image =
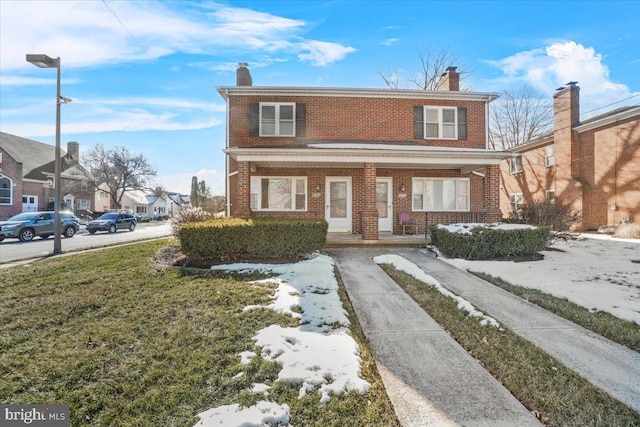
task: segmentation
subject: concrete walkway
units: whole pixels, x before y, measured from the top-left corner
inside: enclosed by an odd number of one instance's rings
[[[401,424],[405,426],[453,425],[476,426],[529,426],[540,425],[538,420],[453,339],[414,301],[373,262],[372,257],[382,254],[399,252],[399,249],[381,248],[337,248],[329,250],[335,257],[339,272],[371,348],[383,381]],[[420,255],[419,249],[414,249],[416,255]]]

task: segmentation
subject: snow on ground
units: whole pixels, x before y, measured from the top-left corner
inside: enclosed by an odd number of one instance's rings
[[[442,294],[455,300],[459,309],[467,311],[471,316],[481,318],[480,323],[484,326],[488,324],[501,330],[499,323],[494,319],[477,310],[472,304],[463,298],[451,292],[445,288],[434,278],[423,271],[416,265],[401,256],[391,254],[389,255],[374,256],[373,260],[378,264],[391,264],[398,270],[402,271],[410,275],[416,279],[434,287]]]
[[[348,318],[338,294],[338,284],[333,271],[333,259],[324,255],[319,255],[311,259],[292,264],[238,264],[215,266],[211,269],[230,271],[259,271],[272,273],[274,277],[252,283],[259,284],[274,284],[278,286],[271,304],[264,306],[247,306],[244,310],[269,309],[301,319],[298,328],[287,328],[276,325],[269,326],[257,332],[253,339],[262,350],[259,356],[268,361],[276,361],[283,364],[277,380],[301,384],[299,398],[317,390],[323,403],[330,401],[332,396],[354,390],[364,395],[371,385],[361,378],[361,362],[358,345],[350,335]],[[289,405],[261,400],[257,405],[243,409],[236,404],[213,408],[199,414],[200,420],[195,426],[250,426],[289,425]],[[251,391],[264,394],[268,400],[270,386],[263,384],[253,384]],[[239,354],[241,364],[248,364],[257,354],[252,351],[244,351]],[[292,310],[299,306],[301,313]]]
[[[602,236],[581,235],[577,240],[558,240],[551,246],[552,250],[543,251],[544,259],[540,261],[521,262],[503,261],[471,261],[460,259],[447,259],[441,255],[441,259],[459,268],[488,274],[499,277],[515,285],[536,289],[555,296],[567,299],[591,310],[605,311],[618,317],[640,323],[640,239],[618,239]]]
[[[490,224],[482,223],[457,223],[455,224],[444,225],[442,224],[438,224],[438,228],[442,228],[452,233],[471,234],[471,230],[478,227],[495,229],[500,230],[533,229],[537,228],[535,226],[524,224],[491,223]]]

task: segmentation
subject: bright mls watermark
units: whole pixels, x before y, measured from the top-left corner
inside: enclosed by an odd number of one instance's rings
[[[27,404],[0,404],[0,426],[6,427],[21,426],[30,425],[28,426],[53,427],[70,427],[69,412],[69,405],[63,405]]]

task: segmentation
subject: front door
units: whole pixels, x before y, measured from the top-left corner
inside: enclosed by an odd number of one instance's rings
[[[392,178],[377,178],[376,183],[376,203],[379,221],[378,227],[379,231],[386,232],[391,232],[393,228],[392,182]]]
[[[30,195],[23,195],[22,200],[22,212],[34,212],[38,211],[38,196]]]
[[[352,181],[351,177],[327,177],[325,183],[325,201],[326,209],[325,218],[329,224],[328,232],[352,232]]]

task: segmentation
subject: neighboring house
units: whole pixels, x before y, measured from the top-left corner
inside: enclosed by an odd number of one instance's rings
[[[167,213],[165,214],[172,217],[181,210],[192,207],[190,200],[190,196],[178,193],[172,192],[168,192],[166,199],[166,204],[165,208]]]
[[[54,200],[55,147],[50,145],[6,133],[0,131],[0,219],[5,219],[22,212],[47,210],[48,204]],[[75,212],[93,211],[94,203],[93,184],[87,178],[79,163],[79,143],[70,141],[67,146],[67,152],[61,151],[61,194],[63,199],[71,208]]]
[[[148,217],[149,209],[149,203],[147,199],[147,194],[142,190],[129,190],[125,191],[121,200],[121,209],[129,211],[140,217]]]
[[[94,204],[95,208],[95,213],[98,214],[104,213],[113,208],[114,204],[113,204],[109,189],[106,183],[101,183],[98,187],[95,193],[95,200]]]
[[[504,161],[501,167],[502,176],[501,189],[501,208],[506,217],[526,203],[560,198],[570,203],[582,219],[577,229],[595,229],[602,225],[614,225],[623,222],[640,223],[640,106],[622,107],[581,122],[579,118],[579,88],[574,81],[554,93],[554,131],[537,139],[510,149],[515,157]]]
[[[511,154],[488,149],[488,107],[498,94],[459,91],[459,75],[452,66],[442,76],[438,91],[343,88],[271,87],[254,87],[247,64],[241,63],[237,73],[237,86],[216,88],[227,103],[227,139],[225,152],[228,156],[227,185],[228,214],[241,217],[260,216],[279,216],[327,219],[330,232],[362,233],[363,239],[377,239],[380,232],[403,233],[398,214],[407,212],[423,232],[428,221],[494,221],[501,218],[499,195],[500,162]]]

